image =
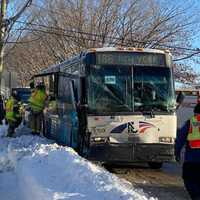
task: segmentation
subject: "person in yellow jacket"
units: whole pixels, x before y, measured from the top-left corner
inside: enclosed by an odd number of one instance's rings
[[[12,137],[14,133],[16,128],[18,127],[21,122],[22,119],[20,111],[20,100],[17,94],[17,91],[12,91],[12,93],[10,97],[7,101],[5,106],[6,114],[6,120],[8,124],[8,131],[7,135],[8,137]]]
[[[45,90],[45,87],[43,83],[41,83],[33,90],[32,91],[31,95],[29,99],[29,104],[31,111],[30,117],[29,118],[30,122],[29,125],[32,131],[32,134],[36,135],[40,135],[41,130],[42,128],[43,116],[43,112],[45,105],[45,104],[47,97]]]

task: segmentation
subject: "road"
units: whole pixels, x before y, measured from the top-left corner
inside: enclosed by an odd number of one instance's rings
[[[149,194],[149,196],[157,197],[160,200],[187,200],[191,199],[188,196],[186,191],[185,191],[181,177],[181,166],[178,164],[175,163],[171,164],[164,164],[163,168],[158,170],[151,169],[147,166],[143,165],[123,166],[111,166],[107,167],[108,170],[116,175],[121,178],[123,178],[132,183],[135,188],[142,188],[145,193]]]

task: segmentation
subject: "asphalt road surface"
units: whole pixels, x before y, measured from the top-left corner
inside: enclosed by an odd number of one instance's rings
[[[181,165],[179,164],[173,163],[167,164],[164,164],[162,168],[158,170],[152,169],[145,165],[144,164],[128,166],[111,166],[107,167],[108,170],[116,175],[121,178],[123,178],[132,183],[135,188],[138,188],[143,189],[144,192],[150,196],[156,197],[160,200],[188,200],[190,199],[185,189],[184,188],[183,182],[181,176]]]

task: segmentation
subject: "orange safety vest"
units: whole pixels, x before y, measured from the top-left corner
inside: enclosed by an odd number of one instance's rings
[[[190,120],[190,125],[189,132],[187,138],[190,147],[193,148],[197,149],[200,148],[200,113],[199,115],[193,116]]]

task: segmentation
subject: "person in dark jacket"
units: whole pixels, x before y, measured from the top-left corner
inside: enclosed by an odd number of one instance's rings
[[[200,104],[197,104],[194,109],[194,116],[184,124],[184,126],[178,132],[175,145],[175,151],[176,161],[180,161],[182,147],[185,146],[185,150],[184,161],[182,168],[182,177],[184,181],[185,188],[186,188],[192,200],[200,200]]]
[[[185,96],[183,92],[181,90],[178,94],[176,99],[177,105],[176,109],[180,108],[179,107],[183,101]]]
[[[0,123],[2,126],[3,122],[2,122],[5,116],[5,111],[4,102],[2,97],[0,94]]]

